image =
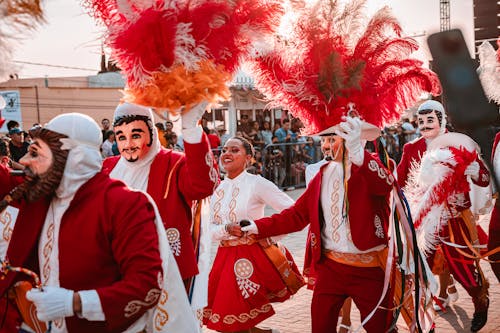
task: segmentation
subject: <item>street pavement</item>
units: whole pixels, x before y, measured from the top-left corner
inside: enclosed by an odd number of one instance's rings
[[[286,302],[273,304],[276,314],[263,322],[257,327],[278,329],[282,333],[306,333],[311,331],[310,306],[313,292],[303,287],[299,292]],[[471,298],[457,282],[456,284],[460,296],[458,300],[447,309],[446,313],[438,314],[436,321],[436,333],[463,332],[470,332],[470,324],[474,310]],[[500,286],[488,263],[482,261],[481,265],[490,284],[490,303],[488,323],[480,332],[485,333],[500,332]],[[302,271],[307,230],[287,235],[282,241],[292,254],[300,271]],[[360,319],[358,310],[353,303],[351,314],[351,318],[353,330],[357,329],[360,325]],[[485,215],[481,218],[479,223],[486,231],[488,230],[489,216]],[[303,193],[304,189],[285,192],[295,200]],[[398,332],[409,332],[401,317],[398,322]],[[266,209],[266,216],[275,212],[271,209]],[[205,328],[204,333],[216,332]],[[215,255],[216,247],[213,247],[211,254]],[[366,332],[361,329],[357,332]]]

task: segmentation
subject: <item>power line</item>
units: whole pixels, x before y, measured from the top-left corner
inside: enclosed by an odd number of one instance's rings
[[[21,61],[15,60],[12,62],[16,63],[32,65],[41,66],[58,68],[69,69],[86,71],[90,71],[94,72],[98,71],[98,69],[94,69],[78,67],[65,66],[61,65],[56,65],[40,63],[29,62],[27,61]]]

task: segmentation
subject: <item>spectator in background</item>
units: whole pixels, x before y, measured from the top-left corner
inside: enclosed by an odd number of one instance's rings
[[[249,134],[251,130],[251,128],[249,122],[248,115],[243,114],[240,118],[240,123],[237,127],[237,131],[241,132],[241,134],[244,138],[248,140],[250,139]]]
[[[15,127],[8,131],[11,139],[9,146],[10,151],[12,160],[18,162],[20,158],[24,156],[27,152],[30,143],[25,142],[24,137],[24,133],[19,127]]]
[[[217,126],[217,131],[221,141],[220,144],[220,146],[224,146],[227,141],[231,136],[228,134],[226,129],[224,125],[221,125]]]
[[[112,148],[115,141],[115,136],[113,131],[112,130],[108,130],[105,134],[105,139],[101,146],[101,152],[104,158],[108,157],[113,156],[115,155]]]
[[[101,121],[102,128],[101,130],[102,134],[103,142],[107,139],[105,139],[106,134],[110,129],[110,120],[106,118],[103,118]]]
[[[275,131],[275,135],[277,139],[278,143],[283,143],[290,142],[292,137],[292,133],[290,129],[290,120],[288,119],[284,119],[280,128]]]
[[[207,135],[211,150],[212,149],[216,149],[221,145],[221,141],[218,135],[208,129],[206,126],[202,128],[206,135]]]
[[[272,132],[270,122],[266,121],[265,120],[263,124],[263,128],[260,132],[260,135],[264,142],[264,146],[266,146],[270,144],[272,144],[273,130]]]
[[[2,139],[0,139],[0,165],[1,165],[5,167],[10,168],[10,153],[8,143],[6,140]]]
[[[7,125],[7,130],[9,131],[14,128],[19,128],[20,126],[19,122],[18,122],[14,120],[11,120],[7,122],[6,127]]]
[[[154,124],[157,129],[158,131],[158,137],[162,146],[166,148],[167,147],[167,143],[165,126],[160,122]]]
[[[264,144],[264,141],[261,135],[259,123],[257,121],[253,121],[252,123],[251,121],[251,129],[249,135],[251,142],[254,147],[257,147],[262,148]]]
[[[417,138],[418,138],[418,136],[416,128],[410,123],[409,118],[403,118],[403,122],[401,126],[403,130],[403,134],[405,135],[405,141],[408,142],[409,142]]]

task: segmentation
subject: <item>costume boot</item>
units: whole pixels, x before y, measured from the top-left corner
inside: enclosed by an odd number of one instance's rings
[[[471,332],[477,332],[486,325],[488,316],[489,301],[488,292],[489,285],[488,281],[484,280],[483,286],[476,287],[474,291],[471,295],[474,306],[475,311],[471,323]]]

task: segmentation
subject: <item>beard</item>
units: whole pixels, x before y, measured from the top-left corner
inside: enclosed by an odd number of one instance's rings
[[[44,197],[52,197],[59,186],[63,175],[64,169],[64,165],[58,165],[55,163],[51,169],[47,172],[43,174],[31,176],[29,182],[28,180],[25,182],[26,186],[26,192],[24,193],[24,197],[27,202],[33,202],[38,200]],[[33,174],[31,170],[28,168],[24,171],[28,175]]]

